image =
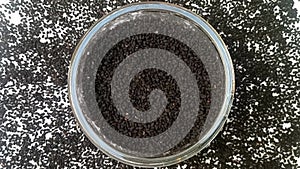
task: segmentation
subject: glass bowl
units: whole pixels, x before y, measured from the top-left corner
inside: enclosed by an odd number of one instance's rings
[[[75,49],[70,66],[68,82],[70,103],[75,116],[85,135],[101,150],[110,157],[127,164],[142,167],[160,167],[178,163],[191,157],[207,146],[220,131],[226,120],[232,103],[234,91],[234,72],[230,56],[225,44],[217,33],[204,19],[184,8],[170,4],[158,2],[148,2],[127,5],[114,11],[103,17],[88,30]]]

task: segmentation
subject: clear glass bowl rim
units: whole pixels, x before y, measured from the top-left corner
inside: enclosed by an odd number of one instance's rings
[[[87,32],[81,39],[74,51],[72,57],[68,74],[68,93],[72,110],[76,120],[85,134],[93,144],[110,157],[129,165],[140,167],[161,167],[175,164],[185,160],[195,155],[209,145],[209,144],[221,130],[227,118],[232,104],[235,87],[235,79],[233,66],[230,55],[225,44],[213,27],[202,18],[196,14],[180,6],[163,2],[140,2],[126,5],[113,11],[99,19]],[[216,120],[212,127],[197,143],[185,150],[177,154],[164,157],[154,158],[136,157],[116,150],[98,137],[84,117],[83,112],[81,111],[76,92],[76,76],[80,59],[85,47],[91,38],[102,26],[116,18],[127,13],[138,11],[142,10],[160,10],[174,12],[184,16],[195,22],[210,39],[217,49],[223,64],[225,73],[225,95],[222,107]]]

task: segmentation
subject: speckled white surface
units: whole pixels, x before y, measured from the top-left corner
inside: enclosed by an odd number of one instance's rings
[[[94,147],[83,134],[77,125],[71,111],[67,95],[67,73],[71,55],[78,41],[91,24],[106,13],[129,2],[110,1],[96,2],[70,2],[65,0],[47,2],[36,1],[10,2],[1,6],[0,19],[0,162],[1,168],[130,168],[107,157]],[[198,1],[193,4],[188,2],[183,5],[202,15],[221,35],[228,47],[234,62],[237,82],[236,95],[231,113],[223,131],[217,137],[208,148],[191,159],[171,168],[298,168],[300,155],[300,116],[299,84],[300,78],[299,48],[300,35],[299,31],[292,27],[300,17],[295,14],[291,0],[280,2],[273,2],[269,1],[253,3],[246,1],[225,1],[219,2]],[[12,22],[9,16],[16,19]]]

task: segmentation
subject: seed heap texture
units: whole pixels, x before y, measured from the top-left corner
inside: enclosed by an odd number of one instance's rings
[[[159,34],[151,33],[146,34],[140,34],[129,37],[121,41],[112,48],[106,55],[99,66],[95,83],[95,88],[97,101],[102,114],[112,128],[129,137],[142,138],[155,136],[165,131],[171,126],[178,116],[180,109],[181,94],[176,82],[168,73],[157,69],[146,69],[137,74],[130,84],[130,89],[129,93],[131,101],[135,108],[141,111],[145,111],[150,109],[149,96],[154,89],[158,89],[163,91],[167,98],[168,103],[164,111],[157,120],[149,123],[139,123],[128,120],[126,116],[122,116],[117,110],[111,98],[111,92],[110,85],[114,70],[123,60],[131,54],[139,50],[151,48],[163,49],[173,53],[187,64],[196,78],[198,87],[200,91],[199,97],[201,101],[199,104],[199,110],[195,124],[186,137],[176,146],[167,153],[169,155],[179,151],[198,141],[201,131],[209,110],[211,97],[210,92],[210,82],[208,74],[205,69],[203,64],[195,52],[183,43],[171,37]]]

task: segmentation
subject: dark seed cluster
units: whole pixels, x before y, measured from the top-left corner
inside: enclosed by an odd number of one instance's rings
[[[211,95],[210,92],[210,82],[208,74],[202,62],[192,49],[183,43],[169,36],[152,33],[146,34],[138,34],[124,39],[111,48],[99,65],[95,83],[96,98],[102,114],[110,125],[119,132],[125,135],[138,138],[151,137],[155,136],[167,130],[177,118],[181,104],[180,91],[175,80],[166,72],[156,69],[146,69],[141,72],[131,81],[129,94],[133,104],[136,108],[144,111],[150,108],[150,104],[148,98],[149,94],[155,89],[159,89],[165,93],[168,103],[164,111],[158,119],[153,122],[147,123],[142,123],[132,122],[118,112],[111,98],[111,82],[114,71],[123,60],[131,54],[140,50],[150,48],[163,49],[173,53],[187,64],[195,76],[199,90],[199,99],[200,97],[199,110],[197,120],[195,125],[186,137],[174,150],[181,149],[195,142],[199,137],[207,115],[209,111]]]
[[[134,168],[108,158],[89,141],[78,127],[72,114],[67,95],[67,73],[71,55],[80,38],[95,21],[108,12],[133,1],[80,1],[58,0],[52,1],[30,0],[22,1],[10,1],[0,6],[0,168],[100,168],[113,169]],[[218,1],[205,0],[193,1],[170,0],[168,1],[185,7],[204,17],[220,34],[227,45],[233,61],[236,77],[236,94],[229,120],[222,131],[210,145],[196,156],[175,166],[167,167],[173,169],[202,168],[296,168],[300,158],[299,139],[300,131],[299,104],[299,79],[300,31],[295,25],[300,17],[293,5],[293,0],[275,1],[226,1],[222,0]]]

